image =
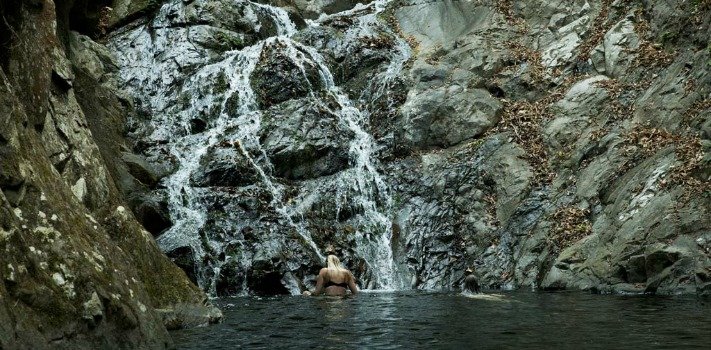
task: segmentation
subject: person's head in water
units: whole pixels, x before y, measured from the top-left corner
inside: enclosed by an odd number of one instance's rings
[[[474,273],[474,269],[470,267],[465,271],[464,276],[464,290],[469,292],[472,293],[480,293],[481,291],[476,277]]]

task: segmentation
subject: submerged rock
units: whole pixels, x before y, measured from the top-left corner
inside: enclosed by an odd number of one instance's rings
[[[217,308],[208,304],[204,305],[188,304],[178,304],[169,309],[157,309],[156,311],[161,317],[168,330],[173,330],[197,327],[203,327],[212,324],[219,323],[222,319],[222,312]]]

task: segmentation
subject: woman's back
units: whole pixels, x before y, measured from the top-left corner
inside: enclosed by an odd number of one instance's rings
[[[325,281],[323,282],[330,282],[335,284],[348,283],[352,276],[350,272],[346,270],[335,270],[327,268],[323,268],[322,270]]]
[[[329,255],[327,261],[329,266],[321,269],[317,278],[316,288],[313,293],[314,295],[318,295],[324,292],[328,295],[345,295],[349,288],[353,294],[357,293],[358,289],[355,283],[355,279],[351,272],[341,266],[338,258],[333,255]],[[307,291],[306,294],[312,294]]]

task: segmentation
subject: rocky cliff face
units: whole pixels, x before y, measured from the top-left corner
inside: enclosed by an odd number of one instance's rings
[[[124,194],[135,192],[143,186],[142,179],[131,176],[131,162],[120,162],[121,153],[128,150],[123,138],[126,116],[131,108],[129,100],[115,88],[116,65],[110,52],[84,34],[95,35],[101,31],[100,4],[86,1],[26,0],[0,3],[0,66],[0,124],[0,303],[0,349],[85,348],[165,348],[171,343],[165,327],[178,327],[217,321],[221,313],[207,303],[206,295],[189,281],[185,274],[161,253],[152,237],[136,220],[126,204]]]
[[[452,260],[461,267],[476,263],[482,280],[493,286],[587,289],[608,292],[708,293],[709,271],[709,97],[709,3],[663,2],[585,1],[554,4],[543,2],[499,2],[409,1],[394,8],[393,13],[405,35],[412,35],[421,50],[410,71],[413,86],[396,122],[410,151],[425,153],[405,160],[423,166],[418,169],[400,161],[391,162],[392,171],[410,175],[398,186],[411,194],[403,200],[403,227],[411,227],[425,235],[450,237],[451,243],[434,240],[424,241],[421,248],[438,251],[436,268],[430,270],[431,256],[421,260],[423,283],[430,286],[454,284],[461,269],[449,270]],[[457,91],[487,90],[502,106],[496,118],[475,119],[476,113],[457,113],[477,99],[459,100]],[[482,127],[463,140],[447,140],[457,133],[437,125],[459,126],[467,117]],[[670,16],[679,16],[694,24],[683,27]],[[427,225],[412,225],[423,216]]]
[[[416,133],[402,133],[405,141],[420,140],[438,124],[456,126],[476,113],[456,113],[469,102],[457,102],[457,94],[450,93],[435,97],[436,108],[453,104],[445,114],[410,113],[440,91],[459,89],[466,91],[486,90],[503,106],[493,124],[478,122],[483,128],[462,142],[447,141],[452,131],[436,134],[437,143],[411,143],[410,150],[426,154],[405,159],[423,165],[419,169],[392,162],[393,172],[402,171],[408,181],[398,185],[413,192],[405,201],[403,226],[440,238],[445,231],[453,243],[425,241],[422,248],[441,251],[436,269],[428,269],[429,258],[422,259],[424,284],[439,285],[452,260],[466,264],[478,264],[481,278],[492,286],[586,289],[607,292],[709,293],[709,127],[710,88],[708,32],[710,15],[709,3],[664,2],[584,1],[555,4],[544,2],[509,2],[405,1],[392,11],[405,35],[412,35],[419,44],[420,55],[410,72],[413,83],[398,121],[405,131],[424,117],[430,130],[415,127]],[[456,281],[460,269],[452,270],[448,285]],[[692,25],[682,27],[672,16],[679,16]],[[427,225],[411,225],[425,216]]]
[[[600,292],[711,293],[711,200],[709,196],[711,118],[709,25],[711,10],[709,1],[530,1],[380,0],[367,4],[337,0],[232,0],[116,1],[27,0],[0,4],[0,55],[3,123],[0,129],[0,250],[0,348],[139,346],[162,347],[169,340],[164,328],[218,318],[189,278],[214,295],[296,293],[311,284],[326,252],[338,253],[366,288],[458,289],[465,269],[473,265],[483,286],[493,288],[583,289]],[[182,270],[159,253],[158,244]]]
[[[467,266],[475,266],[482,284],[494,288],[582,289],[602,292],[707,293],[711,292],[711,200],[709,196],[711,118],[709,25],[711,10],[709,1],[530,1],[380,0],[364,5],[349,1],[272,1],[173,1],[150,7],[139,1],[120,1],[116,8],[144,8],[132,23],[117,22],[107,41],[120,72],[119,87],[135,99],[136,110],[127,123],[134,149],[154,174],[147,189],[131,203],[167,253],[203,288],[217,295],[244,293],[295,293],[310,284],[327,250],[341,255],[366,288],[457,289]]]

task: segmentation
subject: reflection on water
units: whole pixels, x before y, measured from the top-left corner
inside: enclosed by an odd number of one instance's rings
[[[347,333],[342,332],[341,329],[352,318],[354,314],[348,301],[347,298],[339,297],[324,297],[316,302],[317,308],[313,311],[323,315],[325,322],[323,323],[329,327],[324,327],[322,337],[326,343],[333,343],[337,344],[348,343],[352,341]]]
[[[264,349],[310,347],[333,349],[350,348],[406,349],[415,348],[563,348],[688,349],[693,348],[708,349],[711,342],[711,301],[689,297],[606,296],[575,293],[511,293],[483,295],[412,293],[362,293],[355,297],[302,297],[252,298],[246,297],[223,299],[219,301],[225,310],[226,322],[216,326],[173,332],[175,344],[179,349],[233,349],[237,347]]]

